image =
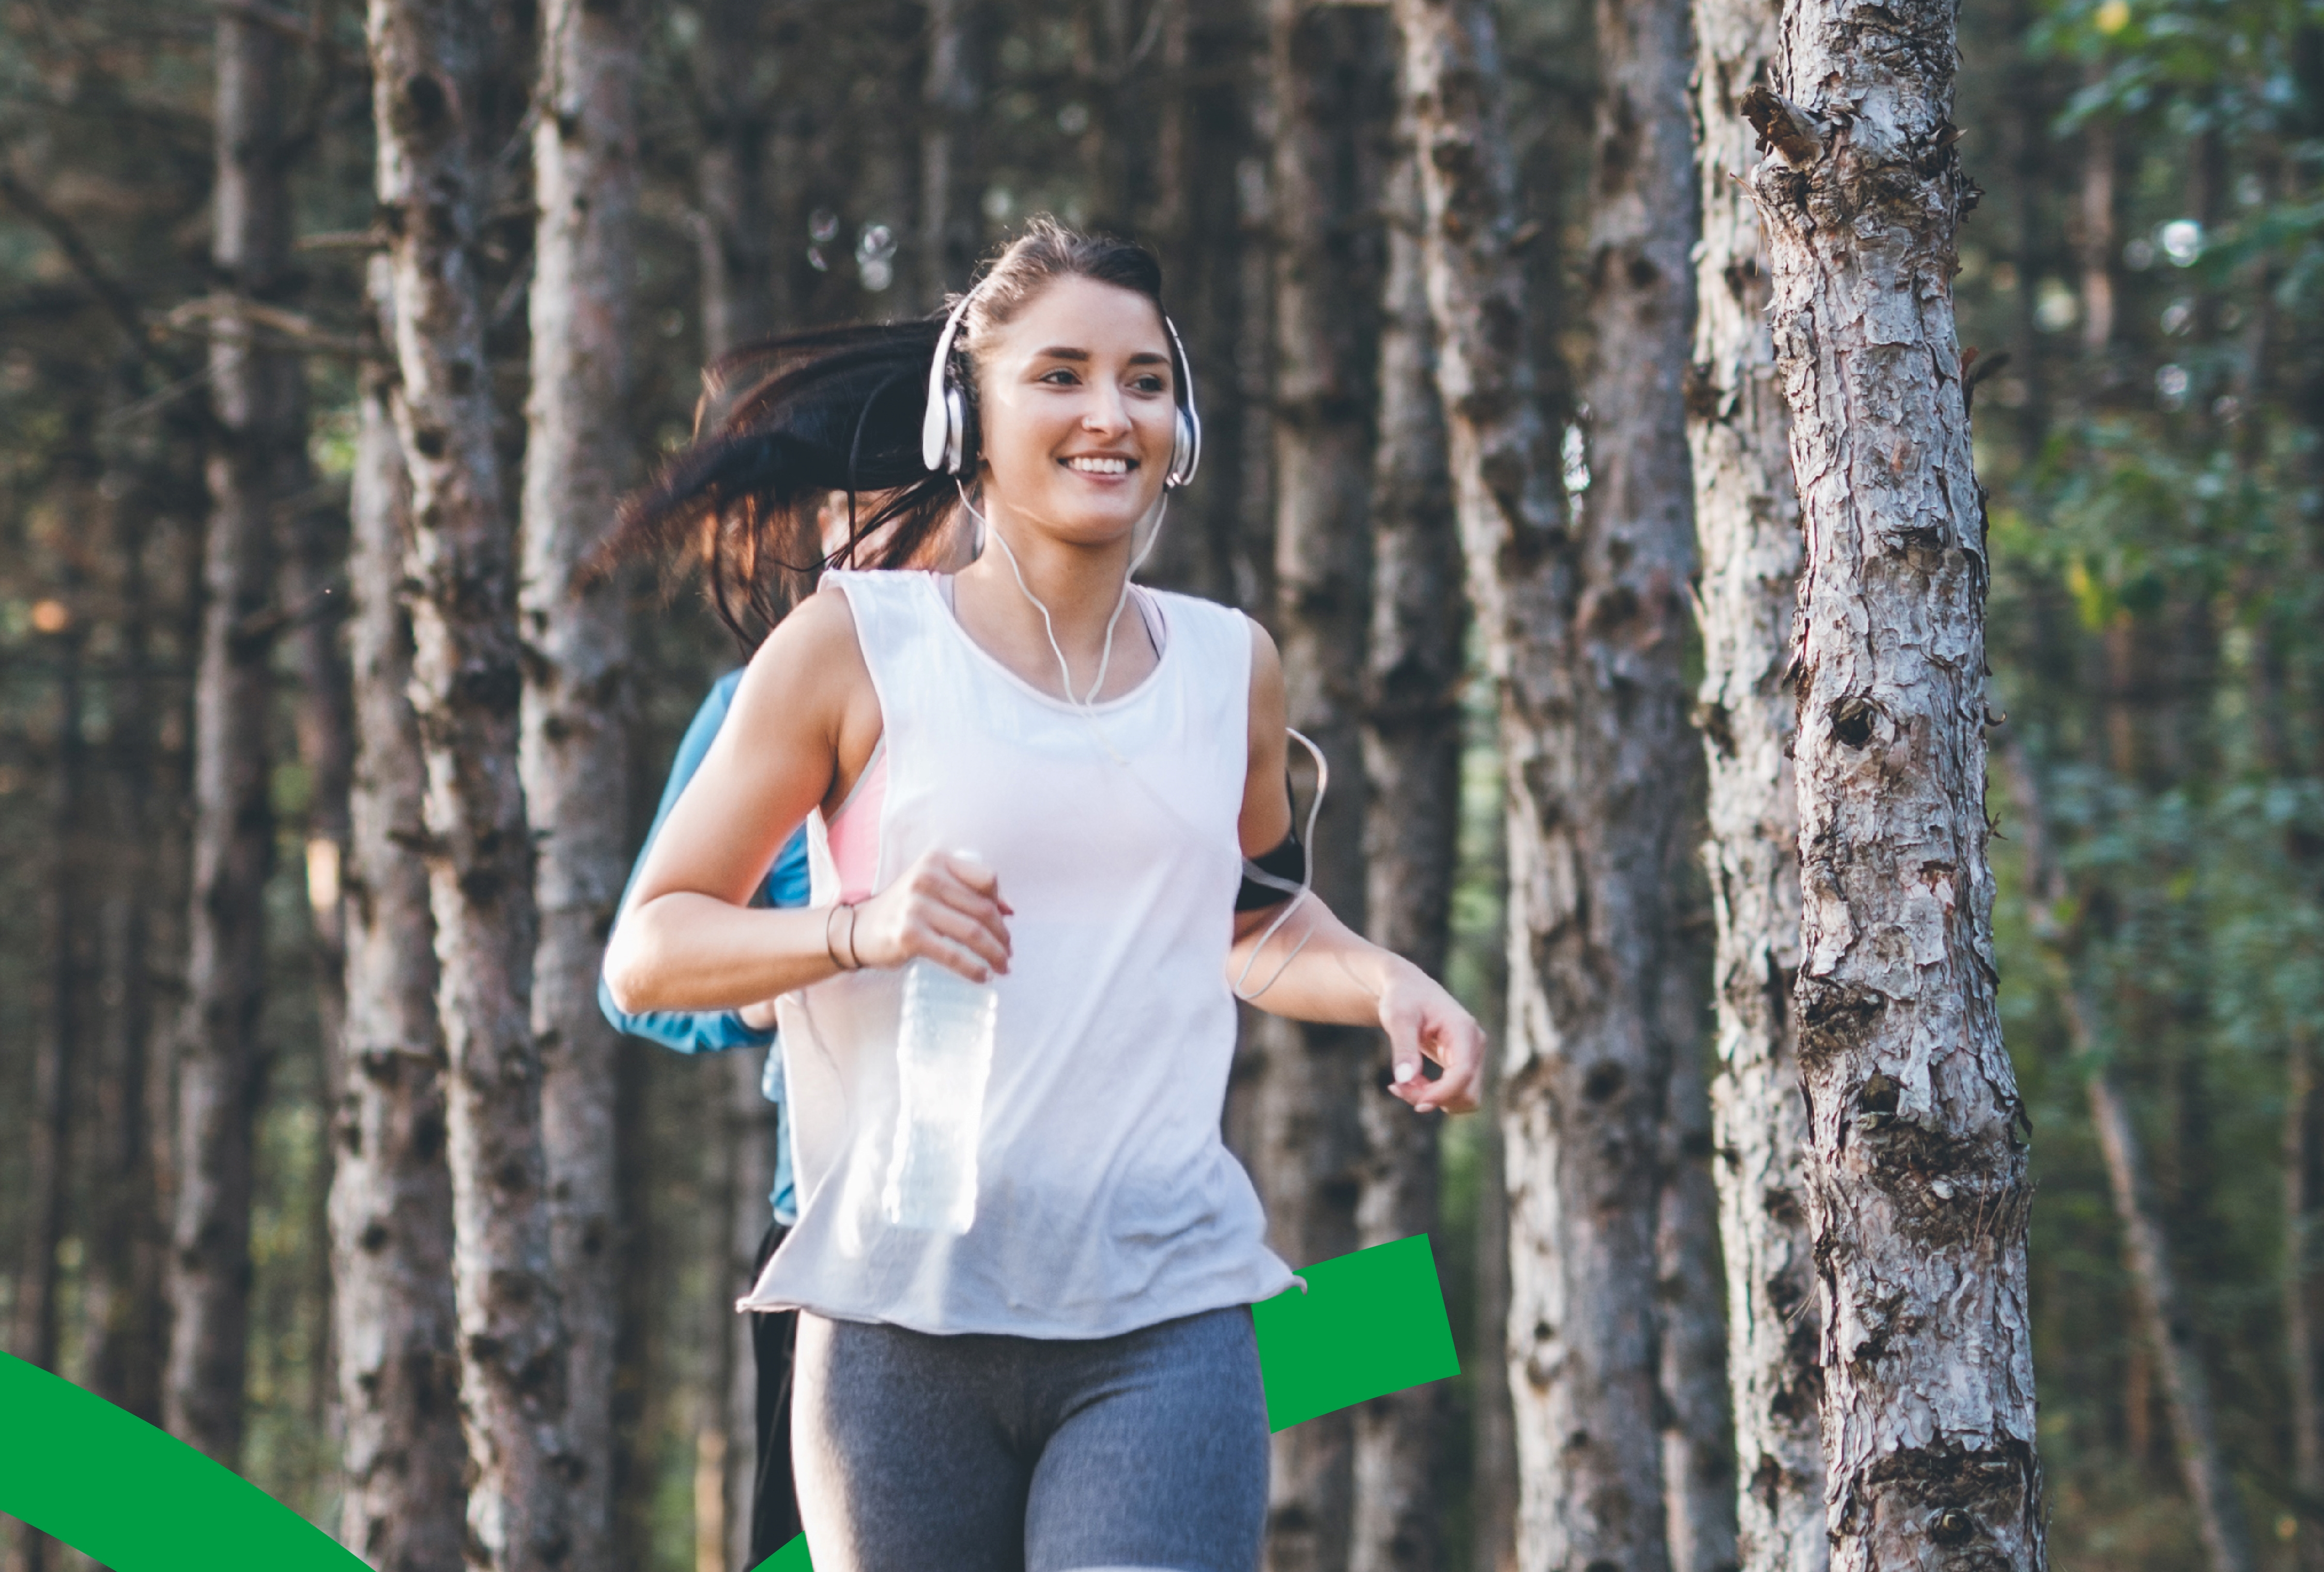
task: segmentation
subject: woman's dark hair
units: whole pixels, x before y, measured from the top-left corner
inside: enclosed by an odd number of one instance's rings
[[[713,609],[746,650],[755,648],[827,566],[900,567],[913,560],[947,521],[957,498],[954,480],[926,469],[920,453],[927,375],[944,317],[828,328],[770,339],[732,351],[706,368],[693,443],[669,461],[657,481],[623,500],[615,529],[595,559],[601,571],[625,556],[687,550],[700,559]],[[1034,218],[973,288],[954,350],[969,363],[970,453],[975,452],[973,364],[989,338],[1058,277],[1079,276],[1135,291],[1161,308],[1161,269],[1151,254],[1129,241],[1081,236],[1045,217]],[[835,491],[848,494],[849,542],[825,558],[817,522],[824,500]],[[858,545],[892,522],[893,532],[862,561]]]

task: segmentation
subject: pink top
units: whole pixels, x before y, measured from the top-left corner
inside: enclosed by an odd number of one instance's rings
[[[838,879],[840,900],[850,902],[862,901],[875,893],[879,864],[881,816],[887,794],[888,755],[883,735],[854,786],[829,823],[826,832],[827,847]]]

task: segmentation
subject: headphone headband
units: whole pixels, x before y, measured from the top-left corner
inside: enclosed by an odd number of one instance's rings
[[[921,447],[924,466],[932,472],[964,476],[968,473],[966,447],[967,409],[964,395],[950,382],[951,358],[955,338],[970,304],[991,275],[988,274],[964,291],[949,313],[939,336],[930,367]],[[1189,484],[1198,468],[1203,436],[1190,363],[1175,323],[1158,308],[1176,362],[1176,411],[1173,450],[1164,485],[1170,490]]]

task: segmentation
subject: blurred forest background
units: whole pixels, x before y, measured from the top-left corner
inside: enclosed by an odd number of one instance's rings
[[[2091,1108],[2094,1077],[2126,1096],[2182,1295],[2175,1336],[2209,1376],[2222,1452],[2264,1567],[2324,1566],[2324,1459],[2312,1451],[2313,1222],[2324,1203],[2316,1041],[2324,1015],[2324,8],[2311,0],[1963,0],[1957,125],[1983,200],[1960,236],[1960,338],[1997,369],[1978,383],[1975,452],[1990,498],[1997,919],[2008,1040],[2035,1125],[2033,1299],[2054,1557],[2072,1567],[2176,1568],[2205,1562]],[[348,518],[373,326],[374,118],[362,14],[337,0],[298,12],[254,0],[0,0],[0,1323],[9,1346],[151,1418],[161,1413],[163,1257],[178,1172],[175,1060],[188,995],[194,716],[210,455],[217,59],[222,16],[276,42],[287,86],[273,134],[290,181],[291,267],[247,320],[305,366],[305,485],[272,504],[280,586],[234,630],[271,661],[263,987],[257,1022],[242,1471],[335,1531],[342,1491],[329,1222],[346,849]],[[1286,234],[1307,224],[1377,290],[1391,222],[1379,199],[1297,212],[1273,139],[1288,134],[1269,10],[1232,0],[700,0],[642,16],[630,473],[685,440],[705,359],[762,331],[927,312],[1028,214],[1131,234],[1158,249],[1203,390],[1212,446],[1147,578],[1234,603],[1284,631],[1270,425],[1321,408],[1271,323]],[[756,1068],[625,1042],[615,1058],[615,1558],[624,1567],[713,1572],[734,1533],[733,1244],[762,1225]],[[1565,488],[1586,498],[1597,454],[1576,368],[1589,365],[1596,14],[1585,0],[1505,0],[1499,13],[1542,387],[1564,430]],[[1505,1280],[1492,1124],[1444,1125],[1433,1232],[1465,1361],[1435,1452],[1444,1567],[1495,1566],[1514,1500],[1489,1401]],[[684,578],[628,578],[628,845],[641,833],[678,736],[710,682],[740,657]],[[490,216],[487,335],[512,494],[525,439],[536,10],[501,0],[505,186]],[[1450,978],[1491,1029],[1506,983],[1500,775],[1488,684],[1465,686]],[[1381,90],[1393,47],[1383,12],[1348,6],[1329,42],[1350,100]],[[1344,143],[1353,183],[1389,153],[1377,115]]]

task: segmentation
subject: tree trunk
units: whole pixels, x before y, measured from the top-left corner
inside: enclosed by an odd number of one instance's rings
[[[1688,558],[1685,505],[1660,505],[1638,468],[1651,455],[1611,448],[1678,432],[1648,384],[1628,388],[1608,367],[1602,448],[1615,462],[1586,531],[1565,519],[1557,445],[1536,395],[1503,108],[1490,12],[1472,0],[1397,0],[1410,95],[1422,141],[1429,280],[1469,582],[1501,695],[1503,761],[1509,797],[1511,994],[1501,1106],[1511,1206],[1509,1363],[1521,1468],[1520,1565],[1659,1569],[1666,1561],[1656,1403],[1655,1203],[1668,1050],[1655,1022],[1665,872],[1684,765],[1677,618]],[[1651,223],[1620,235],[1609,211],[1597,232],[1609,264],[1664,296],[1658,308],[1625,297],[1618,309],[1646,316],[1684,298],[1683,257]],[[1656,134],[1636,152],[1648,162],[1685,156]]]
[[[494,60],[489,10],[478,0],[372,0],[369,28],[379,153],[378,197],[392,243],[397,430],[411,476],[412,699],[428,772],[423,812],[438,968],[438,1004],[449,1071],[447,1095],[464,1426],[470,1458],[468,1516],[471,1562],[504,1572],[556,1567],[570,1550],[576,1514],[565,1427],[567,1350],[552,1271],[543,1152],[540,1066],[529,1019],[534,941],[533,862],[518,772],[520,668],[511,532],[503,502],[479,278],[481,227],[493,199],[483,115]]]
[[[922,92],[919,291],[923,305],[932,310],[942,304],[948,291],[965,289],[977,258],[982,217],[976,206],[982,182],[974,177],[982,61],[976,42],[981,0],[927,0],[927,58]]]
[[[1554,1135],[1589,1214],[1569,1204],[1572,1244],[1556,1253],[1570,1284],[1555,1297],[1572,1306],[1597,1302],[1585,1322],[1567,1311],[1567,1344],[1582,1355],[1557,1435],[1587,1428],[1595,1444],[1559,1503],[1574,1538],[1628,1567],[1667,1555],[1674,1572],[1716,1572],[1733,1564],[1736,1534],[1719,1327],[1714,1193],[1706,1166],[1710,1117],[1701,1063],[1706,957],[1689,933],[1687,855],[1694,837],[1701,753],[1686,721],[1684,587],[1693,570],[1693,520],[1684,398],[1695,291],[1691,250],[1701,227],[1687,97],[1691,57],[1685,0],[1597,0],[1599,88],[1591,190],[1590,308],[1597,347],[1582,391],[1590,439],[1575,639],[1565,655],[1575,710],[1565,722],[1571,842],[1586,869],[1583,898],[1564,914],[1566,959],[1597,979],[1598,1007],[1577,994],[1564,1073],[1577,1078],[1550,1105],[1565,1126]],[[1658,1536],[1603,1506],[1609,1484],[1632,1494],[1658,1482],[1665,1512]],[[1590,1132],[1605,1121],[1657,1125],[1654,1151],[1593,1151]],[[1643,1356],[1670,1427],[1637,1411],[1639,1309],[1650,1318]],[[1620,1077],[1599,1112],[1584,1112],[1591,1079]],[[1657,1430],[1641,1451],[1635,1429],[1641,1419]],[[1644,1282],[1636,1252],[1640,1232],[1647,1243]]]
[[[1360,728],[1371,587],[1369,511],[1373,445],[1370,398],[1377,347],[1375,211],[1388,64],[1385,31],[1374,14],[1276,0],[1269,9],[1269,71],[1276,118],[1271,160],[1276,377],[1272,420],[1277,628],[1288,693],[1288,723],[1311,737],[1335,768],[1311,853],[1316,893],[1353,927],[1362,928],[1366,797]],[[1259,1147],[1254,1171],[1279,1254],[1300,1267],[1356,1249],[1364,1145],[1361,1101],[1379,1095],[1365,1076],[1379,1053],[1372,1031],[1264,1017],[1257,1027]],[[1268,1572],[1341,1572],[1350,1565],[1354,1415],[1343,1412],[1295,1427],[1274,1437],[1267,1558]],[[1259,988],[1282,953],[1279,945],[1255,966],[1247,988]]]
[[[1573,569],[1555,433],[1543,419],[1536,392],[1521,255],[1515,245],[1515,192],[1493,14],[1480,0],[1396,0],[1391,8],[1402,52],[1401,91],[1415,130],[1425,219],[1423,251],[1466,578],[1498,695],[1508,837],[1509,1003],[1499,1089],[1508,1169],[1510,1296],[1506,1356],[1519,1460],[1517,1544],[1519,1565],[1554,1567],[1584,1561],[1553,1512],[1563,1436],[1545,1421],[1545,1396],[1570,1375],[1554,1347],[1564,1308],[1544,1305],[1540,1259],[1532,1247],[1554,1225],[1533,1128],[1544,1104],[1538,1051],[1551,1040],[1534,926],[1554,867],[1543,832],[1556,809],[1536,781],[1545,763],[1552,714],[1569,710],[1558,647],[1570,624]],[[1660,1490],[1624,1506],[1634,1517],[1654,1514]]]
[[[209,369],[219,435],[208,466],[212,504],[204,556],[205,606],[196,701],[194,862],[188,989],[177,1063],[179,1173],[169,1286],[172,1326],[164,1393],[167,1429],[230,1468],[237,1463],[242,1434],[247,1316],[253,1124],[263,1071],[255,1039],[264,985],[263,890],[272,862],[272,828],[269,798],[270,617],[275,589],[275,509],[308,485],[303,370],[296,356],[262,347],[248,319],[229,307],[214,321]],[[241,15],[222,14],[217,24],[217,182],[213,262],[235,299],[277,304],[291,282],[284,38]]]
[[[161,1309],[165,1218],[159,1209],[153,1130],[148,1117],[158,1070],[153,966],[158,912],[173,883],[165,858],[162,825],[176,815],[155,812],[161,736],[171,719],[155,657],[155,635],[179,609],[148,575],[148,549],[182,526],[154,519],[146,468],[152,458],[118,435],[104,449],[100,497],[106,532],[104,551],[118,573],[121,676],[113,691],[114,721],[106,787],[106,842],[97,851],[104,869],[98,989],[99,1029],[88,1173],[90,1188],[89,1264],[82,1283],[84,1367],[89,1389],[133,1414],[158,1424],[165,1338]],[[134,363],[124,362],[115,377],[116,410],[138,396]]]
[[[1434,338],[1421,254],[1420,197],[1407,120],[1388,179],[1386,267],[1378,374],[1378,438],[1372,482],[1372,589],[1362,739],[1369,801],[1364,849],[1370,937],[1434,975],[1442,975],[1449,948],[1451,896],[1457,865],[1466,619],[1442,407],[1434,384]],[[1434,1474],[1447,1420],[1445,1389],[1434,1382],[1369,1402],[1355,1412],[1352,1572],[1435,1572],[1443,1565]],[[1370,1089],[1391,1077],[1385,1039],[1376,1037],[1360,1104],[1366,1157],[1357,1210],[1360,1244],[1369,1246],[1428,1232],[1437,1225],[1438,1124]]]
[[[1702,222],[1689,427],[1700,561],[1699,614],[1704,670],[1696,706],[1708,767],[1706,865],[1713,892],[1717,1061],[1711,1102],[1728,1320],[1728,1368],[1738,1491],[1737,1560],[1745,1572],[1821,1572],[1828,1558],[1822,1504],[1817,1343],[1804,1175],[1806,1128],[1789,999],[1799,964],[1797,795],[1790,757],[1795,710],[1787,671],[1801,543],[1784,414],[1765,316],[1770,291],[1757,210],[1736,182],[1754,160],[1738,100],[1774,69],[1780,10],[1771,0],[1697,0],[1695,91]]]
[[[2318,1270],[2319,1246],[2324,1240],[2324,1084],[2319,1084],[2313,1040],[2305,1022],[2297,1025],[2288,1044],[2284,1142],[2284,1308],[2293,1434],[2293,1484],[2311,1501],[2324,1500],[2324,1273]],[[2324,1525],[2305,1524],[2296,1541],[2301,1572],[2324,1570]]]
[[[1971,458],[1950,291],[1956,228],[1969,197],[1950,125],[1955,14],[1950,5],[1909,5],[1885,25],[1877,51],[1854,15],[1812,0],[1785,17],[1785,53],[1774,84],[1803,106],[1757,87],[1741,102],[1771,153],[1750,175],[1774,267],[1773,338],[1784,384],[1806,539],[1798,635],[1803,959],[1794,1000],[1810,1125],[1808,1178],[1813,1258],[1822,1279],[1824,1501],[1837,1572],[1972,1555],[1994,1571],[2036,1572],[2045,1559],[2024,1252],[2031,1196],[2021,1104],[1996,1009],[1984,795],[1984,516]]]
[[[718,1370],[724,1380],[713,1388],[714,1408],[723,1403],[725,1438],[723,1494],[727,1567],[747,1568],[757,1460],[757,1371],[751,1316],[735,1312],[734,1303],[752,1284],[758,1249],[771,1216],[768,1201],[775,1173],[778,1115],[761,1090],[766,1054],[754,1050],[724,1055],[724,1096],[712,1104],[725,1108],[732,1167],[724,1178],[725,1208],[715,1208],[727,1222],[716,1254],[712,1348],[724,1351]]]
[[[2200,1345],[2176,1285],[2160,1207],[2126,1099],[2114,1079],[2099,1033],[2101,1016],[2081,984],[2072,947],[2062,941],[2057,916],[2075,895],[2053,844],[2040,782],[2022,748],[2005,751],[2005,772],[2019,810],[2032,929],[2047,941],[2054,957],[2070,1047],[2077,1062],[2098,1065],[2086,1077],[2086,1094],[2128,1260],[2141,1334],[2159,1369],[2181,1479],[2193,1505],[2211,1572],[2254,1572],[2257,1565],[2240,1498],[2220,1447]]]
[[[1720,1205],[1711,1169],[1713,1135],[1700,1023],[1704,1012],[1696,955],[1686,956],[1687,965],[1670,967],[1669,1028],[1673,1056],[1663,1131],[1664,1177],[1655,1226],[1661,1312],[1659,1364],[1666,1412],[1661,1447],[1670,1558],[1674,1572],[1735,1572],[1738,1563],[1738,1507],[1720,1288]]]
[[[410,486],[392,411],[393,370],[376,362],[364,368],[350,511],[351,657],[358,744],[350,793],[349,848],[344,884],[347,1017],[342,1077],[337,1088],[331,1206],[337,1344],[346,1436],[340,1540],[382,1572],[433,1572],[459,1566],[465,1535],[457,1319],[453,1286],[453,1201],[446,1155],[445,1060],[435,1006],[437,977],[426,867],[415,852],[427,839],[421,807],[426,768],[410,699],[411,629],[403,598]],[[372,259],[369,296],[375,314],[391,310],[391,264]]]
[[[778,271],[773,239],[777,228],[769,207],[765,164],[770,107],[753,81],[760,8],[741,0],[717,0],[704,9],[693,60],[696,105],[702,141],[695,175],[700,211],[695,226],[701,276],[702,331],[706,361],[768,334],[774,324]]]
[[[567,1345],[567,1478],[572,1486],[568,1572],[611,1572],[614,1262],[614,1032],[597,1006],[597,975],[626,871],[628,635],[619,578],[580,583],[577,570],[611,523],[631,470],[629,333],[636,266],[638,38],[634,10],[626,4],[552,0],[542,11],[542,70],[533,148],[538,221],[530,303],[531,389],[522,499],[520,621],[525,652],[520,766],[532,837],[539,937],[532,966],[531,1023],[541,1068],[540,1119],[549,1183],[551,1255]]]
[[[58,670],[58,700],[51,769],[50,860],[41,921],[46,935],[47,1008],[33,1066],[33,1105],[27,1133],[27,1168],[31,1181],[22,1274],[15,1286],[16,1327],[11,1350],[29,1363],[56,1373],[60,1364],[60,1248],[64,1239],[69,1197],[74,1072],[82,1053],[83,887],[88,877],[79,829],[85,788],[83,627],[72,624],[54,642]],[[21,1522],[14,1532],[22,1572],[42,1572],[50,1564],[50,1540]]]

